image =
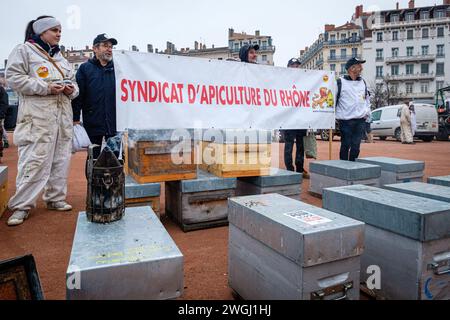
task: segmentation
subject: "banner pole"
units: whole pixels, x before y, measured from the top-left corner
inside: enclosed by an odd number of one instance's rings
[[[330,129],[329,132],[329,160],[332,160],[332,150],[333,134],[333,129]]]

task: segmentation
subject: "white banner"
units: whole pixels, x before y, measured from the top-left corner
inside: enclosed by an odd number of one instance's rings
[[[114,58],[116,78],[117,124],[119,132],[128,129],[176,129],[180,128],[255,129],[273,130],[278,129],[330,129],[335,127],[335,100],[336,84],[334,72],[284,68],[227,61],[124,51],[114,51]]]

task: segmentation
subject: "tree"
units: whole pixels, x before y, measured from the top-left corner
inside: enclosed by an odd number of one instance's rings
[[[377,109],[385,106],[399,104],[405,97],[405,93],[398,91],[398,81],[394,81],[388,77],[384,76],[384,77],[375,83],[376,84],[372,83],[371,98],[371,104],[373,109]]]

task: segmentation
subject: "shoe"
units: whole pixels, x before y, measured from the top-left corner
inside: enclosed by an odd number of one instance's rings
[[[64,201],[59,201],[57,202],[51,202],[47,203],[47,209],[50,210],[65,212],[66,211],[71,211],[73,207],[66,202]]]
[[[18,210],[13,213],[13,214],[8,220],[7,225],[10,226],[17,226],[23,224],[23,223],[28,217],[30,212],[22,210]]]

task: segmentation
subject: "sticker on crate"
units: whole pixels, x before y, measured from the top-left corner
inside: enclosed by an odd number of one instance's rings
[[[312,213],[307,211],[303,210],[299,211],[287,213],[284,215],[293,218],[304,223],[312,226],[324,224],[332,222],[332,220],[326,218]]]

